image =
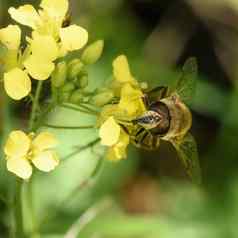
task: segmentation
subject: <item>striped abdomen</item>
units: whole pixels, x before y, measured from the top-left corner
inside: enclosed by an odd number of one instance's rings
[[[136,147],[141,148],[148,150],[154,150],[158,148],[160,143],[160,138],[158,135],[154,134],[153,134],[148,130],[147,130],[141,126],[137,125],[135,125],[130,134],[130,137],[131,141]]]

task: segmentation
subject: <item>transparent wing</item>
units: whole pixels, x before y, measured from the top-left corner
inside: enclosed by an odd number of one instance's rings
[[[177,152],[179,158],[183,164],[187,173],[194,183],[199,184],[201,183],[201,174],[198,156],[198,154],[196,142],[192,135],[188,132],[182,140],[175,140],[171,141]]]
[[[197,66],[197,62],[196,58],[192,57],[185,62],[185,63],[182,69],[182,74],[178,80],[178,81],[176,85],[176,91],[179,95],[182,101],[186,102],[184,103],[189,103],[194,95],[196,86],[196,80],[198,68]]]
[[[147,92],[145,92],[145,96],[144,99],[145,105],[149,106],[152,103],[166,97],[167,95],[168,97],[168,87],[166,86],[158,86],[152,89]]]

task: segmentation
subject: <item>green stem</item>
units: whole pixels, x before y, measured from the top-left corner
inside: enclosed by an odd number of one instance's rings
[[[65,103],[60,106],[62,107],[73,110],[77,111],[91,115],[93,115],[97,116],[99,113],[90,109],[87,108],[87,109],[80,106],[79,106],[72,104],[67,104]]]
[[[9,206],[10,205],[7,199],[8,198],[5,198],[1,193],[0,195],[0,201],[2,202],[7,206]]]
[[[97,144],[100,140],[100,138],[98,138],[94,140],[85,145],[80,147],[74,151],[65,156],[62,160],[63,161],[64,161],[70,158],[83,151]]]
[[[32,100],[33,100],[31,113],[29,123],[29,132],[34,131],[35,131],[36,127],[35,127],[37,115],[37,111],[39,110],[39,101],[42,88],[43,84],[43,81],[38,81],[36,90],[34,98],[32,95]],[[29,231],[33,234],[37,233],[37,229],[35,221],[35,217],[34,210],[33,202],[32,183],[33,182],[32,180],[25,186],[26,188],[26,203],[29,210],[30,220],[31,218],[32,224],[31,231]],[[24,214],[21,214],[21,218],[22,216]],[[20,219],[18,216],[17,219]]]
[[[82,104],[79,104],[79,107],[82,107],[83,109],[91,111],[97,114],[100,113],[95,109],[94,109],[88,105],[84,104],[80,103]]]
[[[15,237],[18,238],[23,238],[24,236],[23,220],[22,205],[22,186],[23,182],[21,179],[17,178],[15,192],[15,202],[14,209],[15,207],[14,211],[15,221]]]
[[[39,99],[43,83],[43,81],[38,81],[35,95],[33,102],[32,109],[30,117],[29,128],[30,131],[33,130],[34,126],[35,118],[36,120],[36,115],[38,107]]]
[[[70,129],[68,130],[75,129],[91,129],[96,127],[94,125],[78,126],[67,126],[55,125],[47,124],[43,124],[43,126],[56,129]]]
[[[36,220],[36,216],[34,206],[34,200],[33,202],[34,197],[33,197],[34,173],[31,178],[28,182],[25,183],[25,190],[26,202],[26,206],[29,216],[29,218],[27,222],[29,227],[28,228],[28,235],[31,237],[37,237],[38,233],[38,225]],[[30,218],[30,222],[29,220]]]
[[[104,159],[102,155],[101,157],[99,157],[98,161],[95,167],[92,171],[89,177],[85,181],[78,185],[72,190],[68,196],[58,204],[56,209],[51,213],[49,213],[44,217],[40,223],[40,224],[44,224],[49,222],[49,220],[54,219],[57,215],[60,209],[64,208],[66,206],[75,198],[78,193],[82,191],[83,188],[90,187],[94,185],[97,180],[98,176],[99,176],[101,171],[102,171]],[[94,141],[91,143],[95,143],[95,141]]]
[[[40,114],[36,121],[35,121],[33,129],[36,130],[43,125],[44,122],[47,117],[48,114],[56,107],[56,103],[53,101],[51,102],[50,102],[48,106],[46,106],[44,111]]]

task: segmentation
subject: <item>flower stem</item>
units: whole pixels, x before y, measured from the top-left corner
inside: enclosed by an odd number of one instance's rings
[[[91,129],[96,127],[93,125],[77,126],[64,126],[58,125],[44,124],[43,126],[56,129],[70,129],[68,130],[75,129]]]
[[[56,209],[51,213],[47,213],[47,214],[42,220],[40,223],[40,224],[44,224],[49,222],[49,221],[57,216],[61,208],[67,206],[77,195],[82,189],[88,187],[86,188],[93,186],[97,180],[99,175],[103,168],[104,157],[100,156],[102,157],[99,157],[98,161],[95,167],[92,171],[88,178],[83,182],[78,185],[64,198],[56,207],[58,209]],[[94,143],[96,142],[94,141],[93,141]]]
[[[29,128],[30,132],[34,127],[34,123],[36,118],[36,114],[38,107],[39,99],[43,83],[43,81],[38,81],[35,95],[33,102],[32,109],[30,117]]]
[[[63,158],[62,157],[62,161],[64,161],[72,157],[85,150],[97,144],[98,142],[99,144],[100,138],[96,138],[96,139],[92,141],[85,145],[78,148],[74,151],[70,153]]]
[[[62,107],[77,111],[91,115],[93,115],[97,116],[99,113],[95,111],[88,108],[85,108],[77,105],[65,103],[61,105]]]
[[[22,186],[23,182],[21,179],[17,178],[16,182],[15,193],[15,203],[14,207],[15,225],[15,237],[18,238],[23,238],[24,236],[23,221],[22,204]]]

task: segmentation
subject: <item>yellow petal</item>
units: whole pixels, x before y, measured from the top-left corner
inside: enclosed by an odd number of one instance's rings
[[[128,83],[124,85],[121,90],[121,98],[119,103],[119,107],[123,110],[130,116],[136,116],[139,114],[143,113],[145,110],[144,104],[142,99],[143,95],[143,94],[139,89],[135,89]]]
[[[32,173],[32,167],[27,159],[23,157],[17,158],[12,157],[8,159],[7,160],[7,170],[15,174],[19,177],[23,179],[29,179],[31,177]]]
[[[21,6],[17,9],[13,7],[9,8],[9,10],[8,11],[12,18],[13,19],[19,23],[23,25],[29,26],[30,27],[34,29],[35,29],[37,25],[40,21],[39,15],[38,14],[34,7],[31,5],[28,4],[26,5]]]
[[[64,18],[68,10],[68,4],[69,6],[68,0],[42,0],[41,4],[39,5],[52,17],[60,17]]]
[[[75,25],[71,25],[71,26],[63,28],[60,29],[60,36],[63,48],[68,51],[78,50],[85,46],[88,40],[88,32],[83,28],[79,26]]]
[[[7,156],[10,157],[15,157],[19,158],[20,157],[24,157],[27,153],[30,147],[31,140],[30,139],[23,131],[17,130],[15,131],[13,131],[10,133],[6,143],[4,147],[4,151]]]
[[[118,142],[114,147],[115,154],[118,159],[126,158],[126,150],[129,143],[129,135],[127,134],[122,130],[121,131],[120,137]]]
[[[5,28],[0,29],[0,42],[1,42],[10,50],[18,50],[20,44],[21,36],[21,29],[16,25],[10,25]]]
[[[13,68],[13,69],[6,73],[4,73],[4,87],[8,95],[12,98],[16,100],[19,100],[23,98],[28,95],[31,90],[31,81],[26,72],[18,68]]]
[[[122,129],[121,132],[120,137],[118,142],[119,143],[117,143],[109,149],[106,158],[109,160],[113,161],[117,161],[123,159],[125,159],[127,155],[127,147],[129,143],[129,137]]]
[[[135,81],[131,74],[129,66],[127,59],[125,55],[119,55],[113,62],[113,74],[116,80],[120,82],[120,83],[133,82]]]
[[[41,152],[35,156],[32,160],[32,162],[35,166],[37,168],[42,171],[47,172],[49,172],[55,169],[55,167],[59,164],[59,160],[55,152],[51,151],[43,151],[45,152]]]
[[[18,51],[16,50],[8,50],[5,56],[2,60],[4,64],[5,70],[5,72],[9,71],[14,68],[18,67]]]
[[[45,80],[49,78],[55,67],[54,63],[53,63],[50,61],[45,61],[44,59],[35,57],[36,56],[32,55],[24,62],[24,65],[29,74],[35,79],[38,80]]]
[[[101,139],[101,143],[102,145],[111,146],[117,143],[118,139],[119,139],[120,133],[121,128],[120,127],[116,122],[113,117],[109,117],[103,124],[100,128],[99,133],[99,135]]]
[[[46,61],[52,61],[56,59],[58,57],[59,51],[57,44],[55,40],[52,36],[46,35],[41,35],[35,32],[33,32],[33,38],[31,41],[31,45],[32,55],[36,58],[44,59]]]
[[[35,148],[40,151],[47,150],[45,149],[50,149],[56,147],[58,143],[58,141],[52,133],[46,132],[41,132],[33,141],[32,143]]]

